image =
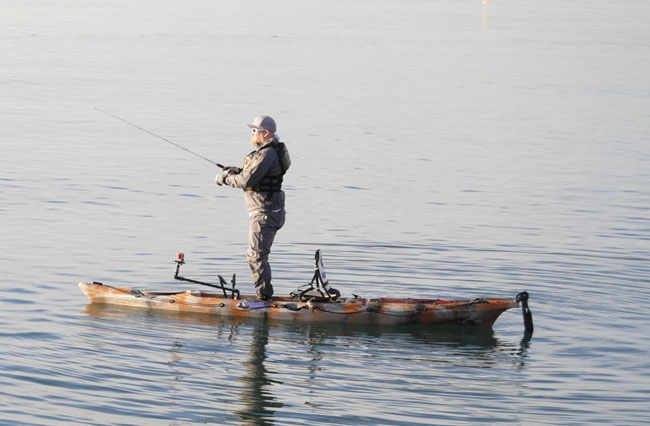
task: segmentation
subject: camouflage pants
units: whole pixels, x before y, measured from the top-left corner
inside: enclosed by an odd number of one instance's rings
[[[265,213],[252,215],[249,220],[249,247],[247,253],[247,261],[250,268],[257,295],[269,297],[273,296],[273,288],[271,284],[271,268],[268,259],[276,233],[284,225],[285,219],[285,212],[283,208],[280,212],[263,214]]]

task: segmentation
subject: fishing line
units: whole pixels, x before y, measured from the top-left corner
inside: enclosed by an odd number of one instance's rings
[[[116,115],[99,108],[93,108],[96,110],[114,118],[123,122],[129,125],[147,133],[155,137],[179,148],[204,160],[209,162],[214,165],[224,170],[224,166],[205,157],[201,155],[166,138],[156,134],[142,127],[131,122]]]

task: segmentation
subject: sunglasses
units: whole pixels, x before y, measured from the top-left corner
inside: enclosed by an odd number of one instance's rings
[[[253,128],[251,129],[253,134],[260,133],[262,133],[266,131],[265,129],[261,129]]]

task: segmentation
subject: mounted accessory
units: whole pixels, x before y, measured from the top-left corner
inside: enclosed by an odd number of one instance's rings
[[[227,292],[229,292],[232,299],[240,299],[240,291],[237,289],[235,289],[236,281],[236,277],[234,273],[231,281],[231,287],[227,287],[227,282],[221,275],[217,275],[219,279],[220,283],[216,284],[208,283],[200,281],[179,276],[179,272],[180,266],[184,264],[184,253],[178,253],[175,260],[176,264],[174,275],[174,279],[190,282],[207,286],[219,289],[221,289],[225,298],[229,298]]]

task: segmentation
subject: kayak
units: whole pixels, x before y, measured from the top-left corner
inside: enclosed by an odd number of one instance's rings
[[[92,303],[116,305],[156,310],[205,314],[238,318],[257,318],[301,322],[322,322],[379,325],[426,324],[460,324],[491,327],[502,313],[509,309],[522,306],[527,331],[532,331],[532,315],[530,319],[530,330],[526,320],[528,295],[525,291],[512,298],[479,298],[460,300],[379,297],[375,298],[352,297],[341,298],[339,292],[330,287],[322,266],[322,259],[317,251],[314,279],[307,289],[298,289],[289,296],[275,296],[267,300],[260,300],[254,295],[242,295],[235,288],[235,280],[233,275],[232,287],[225,287],[225,281],[220,275],[221,285],[214,285],[178,276],[178,267],[184,263],[184,256],[179,252],[174,278],[219,288],[221,292],[209,292],[197,290],[175,291],[144,291],[132,288],[121,288],[97,282],[80,282],[79,287]]]
[[[469,300],[365,298],[341,298],[335,301],[321,302],[295,300],[290,297],[273,297],[267,301],[258,301],[254,295],[237,298],[224,298],[222,294],[193,290],[173,292],[153,292],[127,288],[119,288],[95,282],[82,282],[78,284],[92,303],[101,303],[158,310],[199,313],[225,316],[259,318],[306,322],[335,322],[361,324],[396,325],[401,324],[465,324],[491,327],[503,312],[520,304],[514,299],[494,299],[478,298]]]

